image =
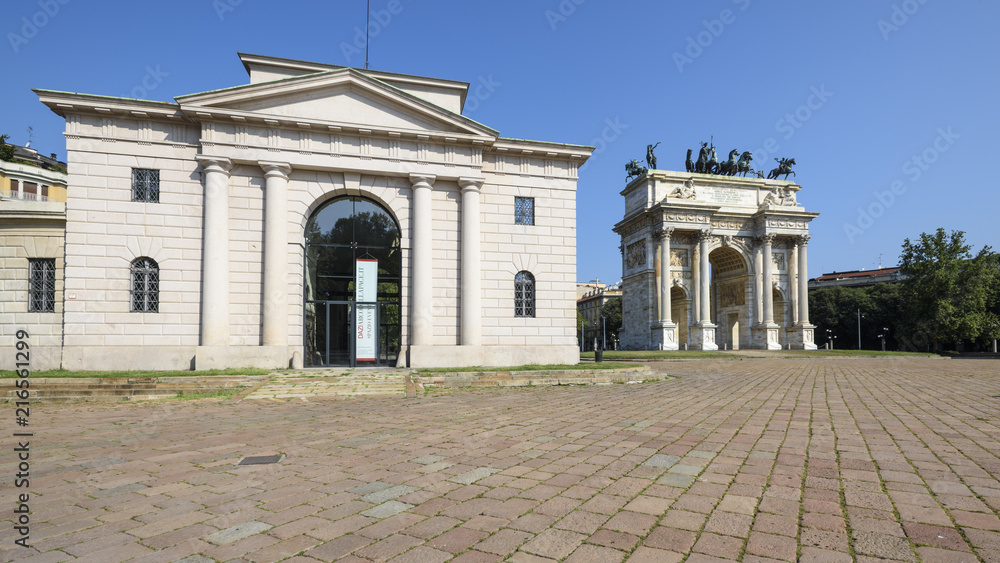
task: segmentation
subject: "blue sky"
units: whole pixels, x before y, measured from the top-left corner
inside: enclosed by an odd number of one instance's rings
[[[624,163],[644,157],[646,144],[658,142],[659,168],[682,170],[686,150],[713,136],[721,157],[733,148],[754,151],[756,167],[769,170],[775,157],[795,157],[800,203],[822,215],[812,223],[809,275],[896,264],[903,239],[936,229],[963,230],[972,246],[997,245],[1000,192],[996,162],[1000,133],[997,89],[1000,84],[1000,3],[984,0],[844,0],[837,2],[718,0],[695,2],[563,0],[452,1],[372,0],[370,59],[372,69],[466,81],[474,85],[465,113],[506,136],[598,146],[593,158],[581,169],[578,198],[578,280],[617,281],[621,276],[618,237],[610,230],[623,213]],[[168,3],[103,0],[6,0],[0,7],[4,88],[0,89],[0,130],[22,145],[31,125],[35,149],[65,157],[62,120],[38,102],[30,87],[171,101],[175,96],[247,83],[237,51],[361,67],[365,57],[354,41],[365,24],[365,0],[274,2],[259,0],[176,0]]]

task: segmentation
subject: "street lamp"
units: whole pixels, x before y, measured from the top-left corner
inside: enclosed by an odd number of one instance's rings
[[[859,307],[857,312],[858,324],[858,350],[860,351],[862,348],[861,324],[862,316],[860,312],[860,308]]]
[[[888,335],[889,329],[888,327],[883,327],[882,332],[879,336],[882,342],[882,351],[885,352],[886,350],[886,344],[885,340]]]

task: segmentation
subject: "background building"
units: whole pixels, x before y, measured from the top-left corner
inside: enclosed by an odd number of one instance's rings
[[[55,154],[50,157],[41,156],[34,149],[6,144],[4,155],[12,160],[0,160],[0,341],[12,351],[17,331],[24,330],[29,336],[31,367],[59,367],[62,333],[64,270],[64,239],[66,211],[67,176],[65,163],[58,161]],[[0,369],[13,369],[16,359],[11,352],[0,359]]]
[[[599,346],[603,346],[607,349],[617,349],[614,340],[605,343],[605,334],[614,334],[619,327],[605,327],[602,312],[606,303],[611,299],[622,299],[621,283],[614,285],[599,284],[603,286],[591,289],[582,295],[577,301],[577,307],[584,326],[580,327],[582,339],[582,351],[589,351],[594,349],[594,338],[598,338]]]
[[[468,83],[261,56],[240,54],[251,83],[233,88],[181,96],[172,104],[37,89],[41,101],[65,119],[71,190],[67,203],[65,336],[61,364],[68,369],[204,368],[251,365],[271,367],[377,362],[413,366],[498,365],[577,362],[578,354],[574,325],[576,171],[593,150],[589,147],[511,139],[462,115]],[[378,285],[367,283],[376,271]]]

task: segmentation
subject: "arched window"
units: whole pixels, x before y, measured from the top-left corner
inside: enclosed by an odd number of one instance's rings
[[[535,281],[533,275],[526,271],[521,271],[516,274],[515,279],[515,317],[535,317]]]
[[[131,304],[130,311],[135,312],[158,312],[159,267],[155,261],[147,257],[140,257],[133,261],[131,265]]]

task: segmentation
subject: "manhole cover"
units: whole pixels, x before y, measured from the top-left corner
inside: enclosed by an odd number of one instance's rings
[[[271,464],[278,463],[285,456],[281,455],[273,455],[271,456],[251,456],[243,458],[238,465],[248,465]]]

